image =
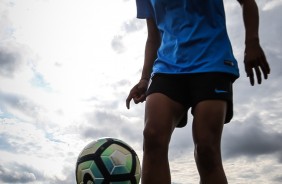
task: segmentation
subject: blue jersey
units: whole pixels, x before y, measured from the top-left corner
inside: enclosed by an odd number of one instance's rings
[[[237,77],[239,76],[239,71],[237,62],[233,54],[231,45],[226,28],[223,0],[136,0],[137,10],[137,18],[141,18],[145,19],[149,18],[153,18],[161,34],[161,44],[158,50],[157,57],[154,63],[153,69],[153,73],[182,74],[212,72],[219,72],[230,73]]]

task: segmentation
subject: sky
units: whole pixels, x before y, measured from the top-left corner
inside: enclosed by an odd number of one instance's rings
[[[130,110],[126,109],[125,100],[131,87],[137,83],[141,74],[146,36],[145,21],[136,19],[135,0],[0,0],[0,183],[55,184],[75,184],[75,164],[80,151],[90,142],[102,137],[113,137],[123,140],[132,146],[142,161],[142,136],[144,112],[144,104],[132,104]],[[245,74],[243,64],[244,42],[244,30],[241,7],[235,0],[224,0],[228,33],[233,46],[234,54],[239,63],[241,76],[234,84],[234,117],[231,123],[225,125],[222,140],[222,151],[224,167],[230,184],[275,184],[282,183],[282,112],[282,89],[281,85],[282,75],[282,21],[282,0],[257,0],[260,14],[260,41],[271,67],[271,76],[261,85],[251,86]],[[197,184],[199,179],[193,156],[193,145],[191,131],[192,117],[189,112],[189,122],[185,128],[175,130],[171,141],[169,155],[173,184]]]

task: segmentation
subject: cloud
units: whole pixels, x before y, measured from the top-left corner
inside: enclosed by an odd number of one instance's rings
[[[131,33],[142,30],[145,27],[144,20],[142,20],[134,18],[135,19],[128,20],[128,21],[123,23],[122,27],[122,31],[123,30],[127,33]]]
[[[282,5],[282,1],[280,0],[268,0],[270,1],[266,2],[262,9],[265,10],[270,10],[274,8],[278,8],[277,7]]]
[[[62,178],[56,176],[52,177],[43,174],[42,171],[36,168],[24,164],[20,164],[16,162],[12,162],[7,165],[0,165],[0,182],[9,183],[41,183],[60,184],[71,183],[75,183],[75,168],[73,167],[65,167],[63,168],[65,176]]]
[[[109,109],[105,109],[103,110],[97,110],[92,113],[90,113],[86,115],[88,123],[80,126],[81,131],[84,138],[90,138],[94,140],[95,139],[102,137],[114,137],[119,138],[126,141],[127,143],[127,140],[133,143],[137,143],[136,142],[140,143],[141,142],[140,138],[141,138],[140,134],[142,133],[141,129],[144,127],[140,125],[140,120],[143,121],[141,119],[137,119],[134,121],[130,120],[121,114],[117,112],[115,112]],[[133,126],[135,125],[139,125],[141,126]]]
[[[35,170],[28,166],[18,165],[20,164],[15,163],[11,163],[11,167],[9,169],[5,168],[1,165],[0,166],[0,181],[1,181],[5,183],[27,183],[31,182],[36,181],[36,177],[34,173]],[[37,171],[35,172],[38,174],[39,174]]]
[[[111,44],[112,47],[114,51],[118,52],[116,53],[122,53],[126,51],[124,50],[126,50],[124,45],[123,42],[123,36],[119,35],[117,36],[116,36],[112,39]]]
[[[282,34],[282,24],[280,18],[282,15],[281,8],[282,10],[282,1],[279,1],[276,6],[274,6],[270,9],[268,9],[261,11],[260,18],[260,29],[261,43],[263,47],[264,49],[265,47],[265,53],[268,58],[271,68],[271,73],[270,77],[274,79],[275,80],[280,80],[282,77],[281,73],[282,67],[281,63],[282,57],[281,49],[282,47],[282,42],[278,39],[276,38],[280,38]],[[273,1],[268,4],[274,3],[273,4],[277,1]]]
[[[1,142],[0,146],[0,150],[12,151],[14,150],[12,145],[9,140],[10,140],[6,134],[2,133],[0,135],[0,144]]]
[[[252,116],[245,120],[244,123],[236,121],[226,125],[225,131],[223,137],[223,153],[224,157],[229,159],[231,158],[246,157],[250,159],[255,159],[263,155],[276,155],[278,161],[282,163],[278,155],[282,155],[282,142],[281,144],[282,137],[281,133],[271,129],[271,127],[263,124],[260,118],[256,116]]]
[[[121,27],[121,33],[117,34],[119,35],[114,36],[111,42],[111,47],[112,45],[113,50],[120,54],[125,52],[126,50],[125,44],[124,43],[124,39],[125,39],[131,34],[141,30],[145,27],[144,20],[140,20],[135,18],[124,22]]]
[[[9,14],[10,16],[8,9],[5,7],[13,6],[9,3],[5,3],[1,1],[0,4],[0,39],[1,43],[0,46],[0,75],[3,77],[13,77],[15,73],[22,65],[22,56],[23,54],[25,49],[22,45],[17,43],[13,35],[15,31],[15,29],[10,19],[9,18]]]
[[[276,175],[278,176],[274,177],[273,181],[274,179],[275,182],[282,183],[282,175],[280,174],[281,175]]]
[[[0,91],[0,107],[3,112],[4,110],[6,114],[10,114],[19,118],[20,119],[30,120],[35,118],[38,117],[40,109],[41,108],[37,105],[31,100],[23,96],[9,93],[7,93]]]
[[[1,26],[0,33],[0,39],[1,41],[5,41],[10,39],[14,31],[12,24],[9,18],[9,13],[7,9],[5,8],[6,6],[4,2],[2,0],[0,3],[0,28]]]
[[[37,68],[32,68],[33,73],[33,77],[30,82],[32,82],[30,83],[36,87],[40,87],[38,88],[44,89],[48,91],[51,91],[50,85],[47,81],[46,83],[46,80],[43,75],[44,74],[42,74],[35,69]]]
[[[21,55],[18,50],[18,49],[12,46],[10,49],[9,46],[0,46],[0,75],[4,76],[5,77],[13,77],[15,72],[18,71],[18,70],[22,64],[21,59]]]

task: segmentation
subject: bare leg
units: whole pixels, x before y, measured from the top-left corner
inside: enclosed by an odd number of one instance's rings
[[[194,111],[193,132],[193,136],[195,147],[194,154],[201,180],[200,184],[227,184],[227,179],[225,175],[222,163],[221,154],[221,147],[220,149],[221,142],[221,138],[225,117],[227,107],[227,103],[225,101],[217,100],[208,100],[200,102],[196,107]]]
[[[144,139],[144,151],[142,173],[142,184],[171,184],[171,180],[170,173],[168,157],[168,148],[172,133],[175,127],[175,122],[180,118],[184,111],[184,108],[179,104],[173,101],[166,96],[162,94],[158,93],[154,93],[147,97],[146,102],[145,118]]]

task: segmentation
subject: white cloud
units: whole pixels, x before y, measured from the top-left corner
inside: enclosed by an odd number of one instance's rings
[[[269,2],[268,0],[262,8],[263,10],[267,11],[277,7],[277,6],[281,6],[282,5],[282,1],[280,0],[270,0]]]

